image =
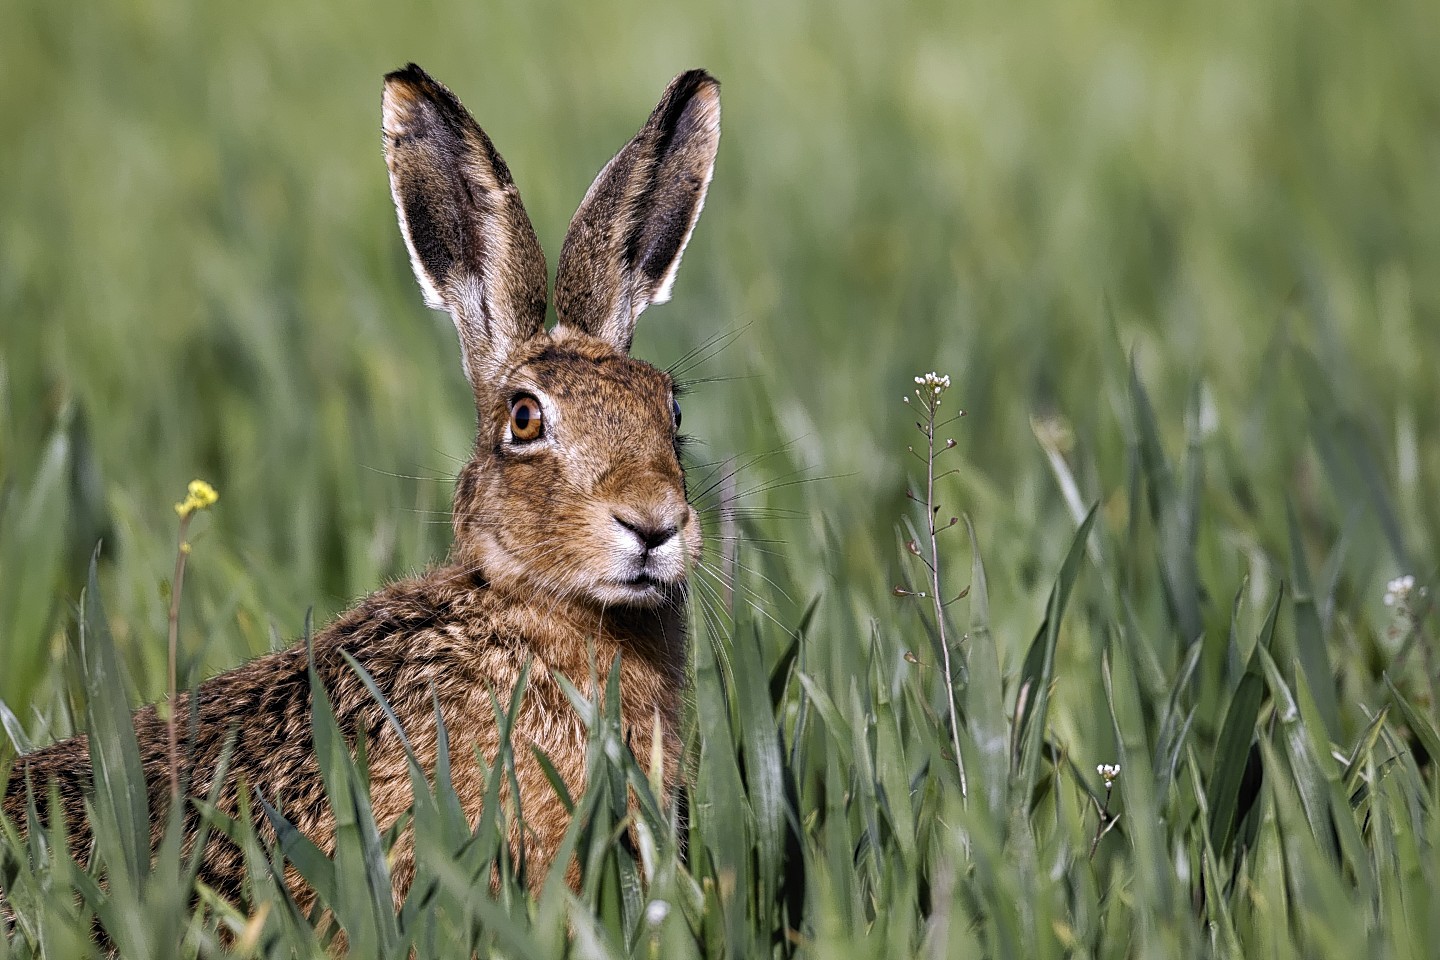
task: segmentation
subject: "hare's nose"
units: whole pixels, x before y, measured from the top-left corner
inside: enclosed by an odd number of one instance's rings
[[[678,525],[650,520],[628,520],[618,515],[611,514],[618,524],[633,534],[647,552],[657,549],[672,539],[678,532]]]

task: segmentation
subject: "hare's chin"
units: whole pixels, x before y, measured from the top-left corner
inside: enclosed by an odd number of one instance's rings
[[[644,574],[628,580],[613,580],[600,583],[593,588],[595,596],[604,603],[639,606],[656,606],[665,600],[669,592],[678,585]]]

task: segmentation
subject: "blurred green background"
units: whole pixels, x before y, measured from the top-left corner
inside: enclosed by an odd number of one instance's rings
[[[1010,670],[1032,634],[1075,522],[1033,427],[1057,439],[1084,501],[1102,503],[1102,524],[1124,530],[1134,447],[1127,384],[1129,358],[1149,391],[1168,452],[1198,448],[1204,622],[1223,630],[1240,583],[1263,599],[1287,570],[1286,498],[1317,561],[1344,538],[1334,581],[1347,669],[1367,676],[1388,654],[1380,594],[1389,575],[1433,572],[1440,456],[1436,418],[1440,323],[1440,14],[1430,0],[1293,2],[767,3],[472,2],[199,4],[169,0],[76,4],[7,1],[0,37],[0,391],[0,695],[35,733],[67,726],[53,708],[73,606],[93,542],[105,539],[103,578],[116,635],[147,698],[162,691],[166,600],[177,520],[171,508],[193,476],[211,480],[222,499],[197,525],[183,620],[188,657],[207,674],[297,635],[311,605],[320,621],[379,584],[444,556],[451,482],[473,440],[473,415],[449,320],[422,307],[393,218],[377,126],[381,74],[414,59],[458,92],[509,161],[553,267],[565,226],[595,172],[636,129],[675,72],[704,65],[723,81],[724,133],[714,186],[670,303],[644,315],[635,353],[664,366],[730,332],[724,347],[700,367],[684,413],[700,465],[739,457],[746,531],[779,557],[756,553],[753,598],[785,624],[817,593],[819,630],[839,658],[858,636],[914,630],[915,619],[887,593],[903,573],[896,538],[915,436],[900,398],[931,368],[953,377],[959,472],[941,487],[947,511],[971,513],[990,572],[993,630]],[[1385,504],[1354,500],[1321,455],[1336,436],[1369,457],[1353,476]],[[1057,722],[1084,742],[1109,735],[1062,678]],[[1152,582],[1134,601],[1140,626],[1170,636],[1165,593]],[[1100,640],[1080,630],[1059,655],[1090,663]],[[968,549],[955,538],[955,569],[968,570]]]

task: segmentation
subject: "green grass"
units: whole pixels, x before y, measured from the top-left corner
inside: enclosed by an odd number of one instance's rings
[[[596,777],[573,836],[587,882],[527,902],[507,874],[493,900],[485,871],[504,833],[494,804],[472,826],[456,820],[444,783],[418,785],[414,821],[428,893],[397,915],[381,897],[386,837],[366,818],[363,763],[329,751],[326,783],[351,824],[332,865],[302,847],[268,851],[233,826],[256,866],[245,904],[190,903],[187,864],[170,848],[150,865],[123,826],[137,815],[122,730],[105,739],[111,779],[95,807],[106,889],[53,852],[5,834],[0,872],[19,922],[0,939],[0,956],[83,956],[95,916],[133,956],[216,955],[215,927],[256,919],[248,956],[312,955],[322,948],[272,877],[286,855],[316,883],[355,944],[374,954],[549,956],[1429,957],[1440,879],[1433,619],[1422,602],[1419,641],[1381,600],[1388,578],[1411,572],[1434,592],[1440,534],[1440,175],[1440,13],[1432,2],[877,4],[480,3],[216,4],[123,0],[88,6],[18,0],[0,36],[0,446],[0,690],[12,735],[42,743],[162,693],[175,502],[196,475],[214,482],[222,499],[197,522],[182,614],[185,674],[202,677],[297,637],[375,586],[444,555],[451,480],[473,441],[473,417],[449,323],[422,308],[394,222],[379,146],[379,77],[413,58],[458,91],[507,157],[550,260],[588,183],[680,69],[703,64],[723,81],[724,134],[714,186],[670,303],[644,315],[635,352],[663,366],[728,332],[685,404],[697,464],[741,462],[742,584],[729,617],[707,581],[694,644],[695,804],[683,862],[670,812],[647,806],[643,863],[610,841],[640,770],[612,760],[613,715],[593,704]],[[932,368],[954,379],[945,401],[965,408],[939,499],[970,520],[942,536],[942,569],[969,597],[947,609],[965,669],[956,690],[969,795],[961,798],[928,606],[891,592],[925,573],[904,548],[917,437],[901,397]],[[1096,764],[1122,765],[1109,804],[1119,821],[1091,851],[1104,794]],[[104,541],[94,586],[79,604],[95,542]]]

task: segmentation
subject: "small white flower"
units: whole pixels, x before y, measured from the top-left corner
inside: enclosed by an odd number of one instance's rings
[[[1404,604],[1409,600],[1410,596],[1415,589],[1415,577],[1408,574],[1392,579],[1387,583],[1384,598],[1385,605],[1391,607]]]
[[[940,406],[940,397],[952,385],[949,377],[933,371],[922,376],[917,376],[913,378],[917,387],[912,395],[928,409]]]
[[[664,921],[670,910],[670,905],[664,900],[657,899],[652,901],[647,905],[646,912],[646,919],[648,924],[653,927],[658,926]]]
[[[1099,764],[1096,769],[1098,773],[1104,781],[1107,790],[1120,775],[1120,764]]]

